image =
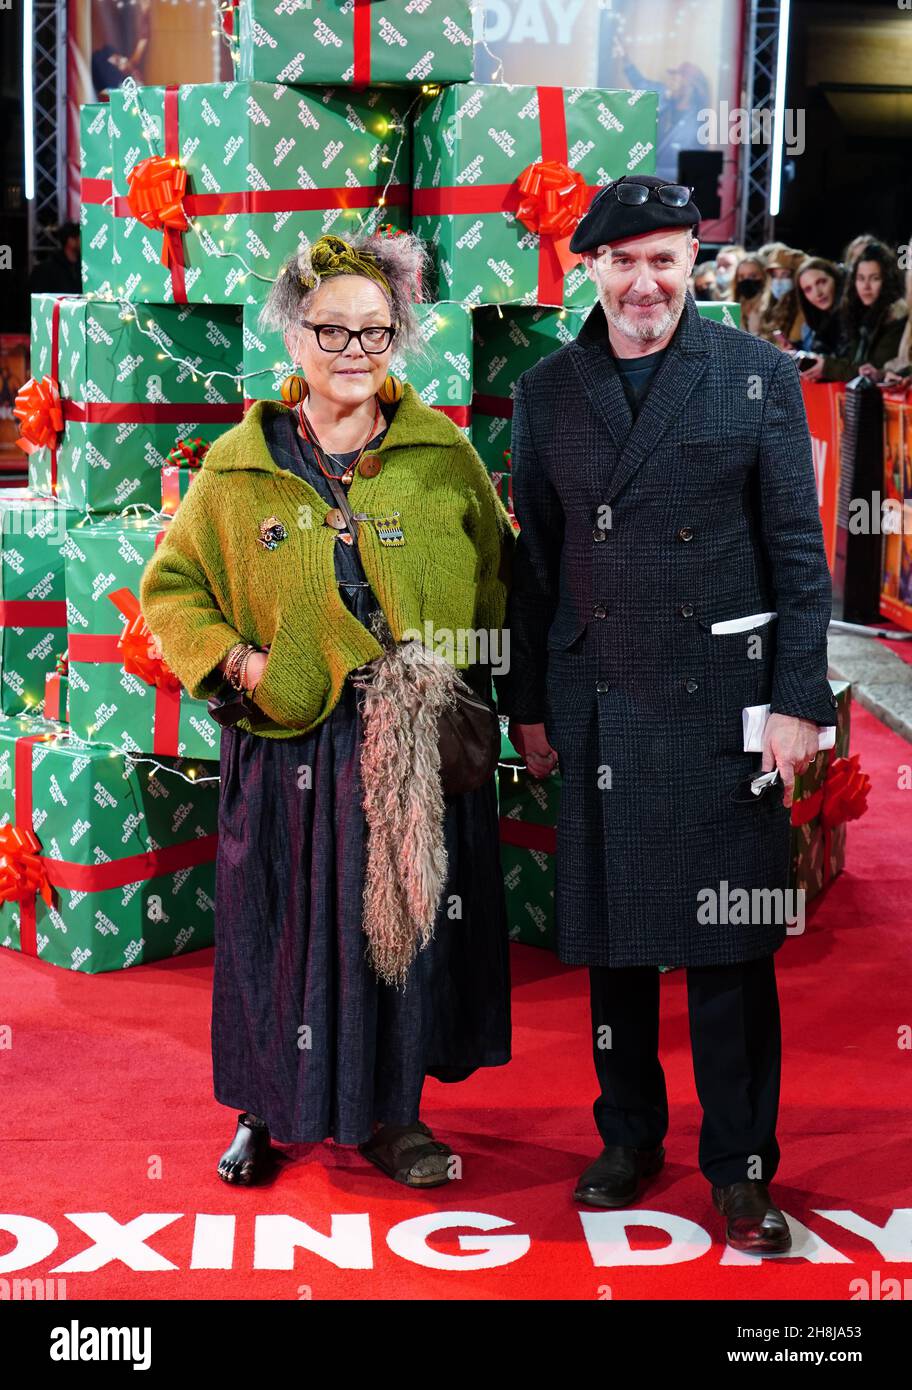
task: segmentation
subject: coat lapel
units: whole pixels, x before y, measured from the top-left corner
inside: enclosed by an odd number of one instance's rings
[[[683,311],[665,357],[652,380],[635,421],[609,346],[607,322],[600,302],[596,303],[571,347],[573,360],[585,389],[604,422],[618,450],[617,460],[607,480],[607,493],[602,500],[609,504],[627,484],[669,427],[707,368],[710,358],[710,350],[693,297],[687,292]]]

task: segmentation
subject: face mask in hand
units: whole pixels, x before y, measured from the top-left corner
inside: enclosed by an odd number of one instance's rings
[[[780,300],[791,291],[794,281],[790,278],[780,278],[778,279],[773,279],[770,284],[771,293],[775,299]]]

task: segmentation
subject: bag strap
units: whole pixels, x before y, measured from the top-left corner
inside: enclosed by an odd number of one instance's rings
[[[359,527],[357,519],[351,508],[347,494],[337,479],[325,475],[334,496],[351,532],[353,547],[364,564],[358,544]],[[381,640],[381,645],[388,646],[391,650],[396,644],[388,618],[382,606],[378,597],[374,591],[374,599],[383,616],[384,621],[389,637],[389,641]]]

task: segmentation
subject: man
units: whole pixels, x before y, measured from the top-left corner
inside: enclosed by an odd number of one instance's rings
[[[33,267],[29,279],[29,293],[82,294],[80,225],[76,222],[64,222],[57,231],[58,249]]]
[[[580,1178],[574,1197],[602,1207],[624,1207],[663,1163],[669,1109],[658,1052],[659,965],[686,966],[694,1077],[703,1113],[698,1157],[733,1247],[761,1252],[784,1251],[790,1244],[788,1225],[767,1191],[780,1159],[775,1133],[780,1079],[780,1029],[773,956],[787,935],[790,807],[795,773],[805,770],[818,750],[818,726],[835,724],[835,702],[828,683],[826,639],[831,591],[818,512],[810,442],[795,363],[773,346],[723,324],[701,320],[686,287],[698,250],[699,213],[687,188],[632,174],[600,191],[572,237],[599,295],[577,338],[520,375],[515,386],[512,449],[514,502],[520,528],[507,618],[512,668],[498,689],[513,741],[533,775],[563,774],[556,858],[556,931],[561,961],[590,967],[594,1059],[601,1092],[593,1110],[604,1150]],[[744,749],[743,708],[770,704],[761,760]],[[776,767],[779,779],[754,796],[749,781]],[[750,910],[726,910],[739,889]]]

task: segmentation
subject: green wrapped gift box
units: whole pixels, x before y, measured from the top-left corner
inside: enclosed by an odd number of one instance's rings
[[[501,862],[504,880],[510,938],[523,943],[554,948],[554,861],[556,842],[556,825],[560,799],[561,776],[558,772],[545,779],[535,779],[519,764],[511,766],[501,763],[497,772]],[[512,748],[504,733],[501,750]]]
[[[474,310],[474,384],[472,404],[472,442],[491,473],[508,472],[514,387],[519,376],[553,351],[575,339],[588,311],[525,306],[484,306]]]
[[[469,0],[383,0],[308,0],[304,3],[291,3],[287,0],[241,0],[239,32],[239,77],[294,84],[344,83],[360,86],[395,83],[400,85],[470,80],[473,72],[473,22]]]
[[[213,943],[215,866],[218,820],[218,780],[201,780],[218,772],[210,763],[194,783],[74,738],[70,732],[40,718],[0,716],[0,837],[5,851],[0,869],[0,944],[60,967],[90,973],[112,971],[206,947]]]
[[[834,783],[847,769],[845,763],[850,753],[851,682],[830,680],[830,684],[838,703],[835,748],[819,753],[805,773],[796,775],[792,809],[792,847],[790,888],[804,891],[806,903],[819,895],[844,868],[847,825],[845,819],[831,825],[829,815],[824,813],[824,802]]]
[[[696,306],[700,316],[710,320],[721,322],[740,329],[741,325],[741,306],[739,302],[713,301],[695,300]]]
[[[131,301],[240,303],[264,300],[286,257],[323,234],[375,230],[381,223],[408,226],[409,134],[397,93],[386,90],[307,89],[259,82],[141,87],[128,83],[111,93],[115,239],[119,259],[116,293]]]
[[[465,83],[445,87],[418,106],[413,128],[412,228],[432,243],[438,279],[435,297],[476,305],[490,302],[586,306],[595,302],[595,288],[578,257],[571,256],[566,246],[577,217],[583,214],[598,187],[623,174],[654,171],[657,96],[651,92]],[[561,197],[558,214],[547,208],[555,179],[558,187],[573,184],[575,192]]]
[[[137,621],[141,576],[164,532],[161,519],[127,516],[85,520],[71,529],[66,550],[66,585],[69,626],[69,723],[76,737],[139,753],[218,759],[220,747],[220,727],[209,716],[207,701],[192,699],[149,649],[149,632],[142,617]],[[126,628],[126,647],[120,642]]]
[[[106,297],[111,294],[111,271],[115,260],[113,212],[111,203],[112,185],[112,170],[110,108],[108,103],[93,103],[80,106],[80,234],[82,288],[85,293],[94,292]]]
[[[413,384],[423,401],[444,413],[465,429],[469,427],[472,393],[472,316],[469,310],[456,303],[422,303],[415,306],[426,355],[394,353],[390,361],[390,371]],[[281,399],[282,381],[294,370],[280,332],[259,329],[257,321],[261,306],[245,304],[243,333],[245,406],[257,399]]]
[[[40,712],[44,706],[46,675],[55,670],[58,656],[66,650],[67,632],[64,550],[68,527],[79,520],[79,513],[52,500],[19,488],[0,489],[0,708],[5,713]]]
[[[142,308],[140,322],[135,307],[80,296],[32,295],[31,365],[34,383],[49,377],[60,399],[62,433],[52,429],[43,444],[32,440],[29,452],[29,487],[82,511],[118,512],[129,504],[143,504],[158,509],[161,502],[161,470],[172,447],[186,436],[203,434],[210,441],[241,421],[243,410],[239,379],[242,366],[240,310],[231,307],[207,305],[159,305]]]

